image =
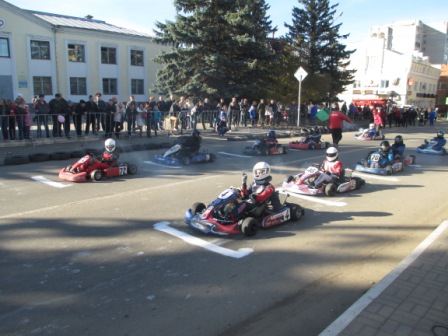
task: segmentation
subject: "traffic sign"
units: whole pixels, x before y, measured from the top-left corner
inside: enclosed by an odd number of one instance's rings
[[[308,73],[301,67],[299,67],[295,73],[294,75],[300,83],[305,77],[306,77]]]

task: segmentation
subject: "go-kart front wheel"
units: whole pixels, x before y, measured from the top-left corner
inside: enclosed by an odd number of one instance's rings
[[[335,184],[333,183],[328,183],[325,187],[325,195],[330,196],[330,197],[335,195],[336,193],[336,189],[337,189]]]
[[[206,208],[205,204],[200,202],[197,202],[193,204],[191,208],[192,215],[197,215],[195,214],[200,213]]]
[[[290,220],[292,221],[296,221],[300,219],[304,214],[304,210],[301,206],[297,204],[287,203],[288,208],[289,206],[290,212]]]
[[[91,179],[96,182],[100,181],[102,179],[103,175],[102,171],[100,170],[95,170],[90,173],[90,175]]]
[[[187,156],[185,156],[181,158],[181,163],[184,165],[188,165],[190,162],[190,158]]]
[[[134,164],[128,164],[127,170],[129,175],[133,175],[137,173],[137,166]]]
[[[248,237],[256,235],[256,234],[258,231],[258,224],[257,220],[251,217],[249,217],[244,219],[241,225],[241,230],[244,235]]]

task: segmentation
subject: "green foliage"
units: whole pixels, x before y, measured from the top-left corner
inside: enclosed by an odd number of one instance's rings
[[[169,46],[170,47],[154,60],[164,66],[158,71],[156,88],[162,93],[188,96],[194,99],[228,97],[260,97],[260,91],[273,76],[272,64],[274,56],[274,52],[267,38],[272,30],[267,11],[269,9],[264,0],[174,0],[174,4],[177,11],[175,22],[156,23],[155,42]]]

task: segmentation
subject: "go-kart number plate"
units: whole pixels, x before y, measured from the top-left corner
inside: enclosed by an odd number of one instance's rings
[[[89,155],[86,155],[77,161],[80,163],[83,163],[87,161],[90,157]]]
[[[370,158],[372,162],[378,162],[380,159],[380,154],[376,153],[373,154],[372,153]]]
[[[305,172],[308,174],[314,174],[318,172],[318,168],[314,167],[308,167]]]
[[[125,166],[120,166],[119,169],[119,174],[120,176],[125,175],[127,175],[127,165],[123,165]]]

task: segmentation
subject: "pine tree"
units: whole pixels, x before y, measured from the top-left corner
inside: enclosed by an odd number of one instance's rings
[[[168,46],[168,49],[154,60],[164,66],[157,74],[157,88],[163,93],[171,93],[177,95],[186,95],[194,99],[208,97],[213,98],[226,97],[259,97],[259,91],[271,75],[272,71],[269,66],[274,54],[268,41],[268,37],[271,31],[271,22],[266,14],[269,7],[263,0],[173,0],[177,12],[176,21],[156,22],[155,41]]]
[[[339,30],[342,23],[335,23],[342,13],[336,18],[334,18],[338,4],[330,5],[328,0],[297,0],[302,6],[302,8],[294,7],[292,14],[292,25],[285,24],[289,31],[286,37],[287,42],[292,46],[293,52],[297,60],[297,69],[300,65],[308,72],[308,76],[302,85],[303,90],[308,94],[304,96],[314,101],[324,101],[329,98],[333,101],[338,93],[343,92],[345,86],[351,83],[354,77],[354,70],[345,70],[349,63],[350,55],[356,50],[346,50],[346,46],[340,42],[346,39],[350,34],[340,35]]]

